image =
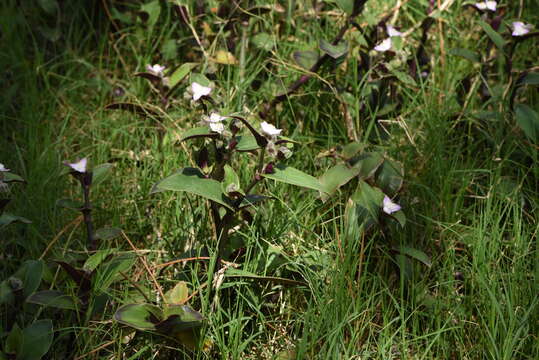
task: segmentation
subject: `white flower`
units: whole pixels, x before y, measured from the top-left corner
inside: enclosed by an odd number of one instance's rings
[[[387,24],[389,25],[386,25],[386,29],[387,33],[390,37],[399,37],[403,35],[402,32],[401,32],[397,30],[391,25]]]
[[[513,30],[512,35],[513,36],[521,36],[525,35],[530,32],[533,26],[530,24],[526,24],[522,22],[518,21],[512,23]]]
[[[391,37],[389,37],[374,47],[374,50],[379,52],[383,52],[387,51],[391,49],[392,45]]]
[[[67,162],[64,163],[65,165],[70,167],[73,170],[80,173],[84,173],[86,172],[87,162],[87,158],[84,158],[79,161],[75,163],[71,163]]]
[[[484,2],[479,2],[474,4],[474,6],[478,9],[483,11],[485,10],[489,10],[495,12],[497,8],[497,2],[495,1],[482,1]]]
[[[261,125],[262,131],[268,135],[272,136],[276,136],[280,134],[282,130],[283,129],[278,129],[274,126],[265,121],[261,123]]]
[[[200,99],[201,97],[209,95],[212,89],[213,88],[207,87],[206,87],[195,82],[194,81],[191,85],[191,89],[193,93],[193,100],[196,101]]]
[[[396,203],[392,202],[392,200],[386,195],[383,200],[383,211],[387,214],[391,214],[400,210],[401,210],[401,206]]]
[[[226,119],[227,117],[222,116],[217,113],[214,112],[210,114],[209,121],[211,123],[217,123],[222,121]]]
[[[162,77],[164,75],[163,71],[165,70],[165,66],[162,66],[158,64],[153,65],[148,64],[147,66],[146,64],[146,70],[150,73],[156,76]]]
[[[223,123],[221,122],[217,122],[215,123],[211,122],[210,121],[209,126],[211,130],[220,134],[221,134],[224,132],[225,128]]]
[[[217,113],[213,112],[214,113],[211,113],[209,117],[205,116],[203,118],[203,122],[207,123],[207,124],[211,130],[220,134],[222,134],[225,129],[224,124],[223,125],[222,121],[228,118],[223,116],[222,116]]]
[[[4,165],[0,163],[0,172],[7,172],[11,170],[9,169],[7,169]]]

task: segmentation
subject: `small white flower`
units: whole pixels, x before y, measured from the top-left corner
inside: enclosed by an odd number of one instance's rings
[[[389,37],[374,47],[374,50],[380,52],[384,52],[390,50],[392,46],[392,42],[391,37]]]
[[[403,33],[397,30],[391,25],[387,24],[389,25],[386,25],[386,29],[387,33],[390,37],[399,37],[403,35]]]
[[[226,119],[227,117],[222,116],[217,113],[214,112],[210,114],[209,121],[211,123],[217,123],[222,121]]]
[[[530,32],[533,26],[530,24],[526,24],[522,22],[518,21],[512,23],[513,30],[512,35],[513,36],[521,36],[525,35]]]
[[[386,195],[383,200],[383,211],[387,214],[391,214],[400,210],[401,210],[401,206],[396,203],[392,202],[392,200]]]
[[[211,122],[210,121],[209,126],[211,130],[220,134],[221,134],[224,132],[225,128],[223,123],[221,122]]]
[[[497,2],[495,1],[484,1],[476,3],[473,5],[478,9],[483,11],[488,10],[495,12],[497,8]]]
[[[146,64],[146,70],[150,73],[156,76],[162,77],[164,74],[165,66],[162,66],[158,64],[153,65],[148,64],[147,66]]]
[[[80,173],[84,173],[86,172],[87,162],[87,158],[84,158],[79,161],[75,163],[71,163],[67,162],[64,163],[65,165],[70,167],[73,170]]]
[[[282,131],[282,129],[278,129],[274,126],[265,121],[261,123],[261,125],[262,131],[268,135],[272,136],[276,136],[280,134]]]
[[[0,172],[7,172],[11,170],[9,169],[7,169],[4,165],[0,163]]]
[[[195,82],[194,81],[191,85],[191,89],[193,93],[193,100],[196,101],[200,99],[201,97],[209,95],[212,89],[213,88],[207,87],[206,87]]]

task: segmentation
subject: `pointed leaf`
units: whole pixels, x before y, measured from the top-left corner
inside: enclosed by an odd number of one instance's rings
[[[240,180],[238,175],[230,165],[226,164],[224,167],[224,178],[221,184],[223,193],[227,194],[234,193],[242,193],[241,189]]]
[[[454,56],[458,56],[468,60],[472,62],[480,62],[480,55],[477,53],[473,51],[463,48],[454,48],[449,50],[449,54]]]
[[[202,127],[198,127],[192,128],[183,133],[180,139],[180,142],[191,139],[198,138],[215,138],[219,136],[219,134],[215,132],[211,131],[211,129],[207,126],[200,126]]]
[[[343,164],[339,164],[329,169],[321,176],[319,180],[321,184],[325,189],[325,193],[321,191],[321,200],[325,202],[329,197],[329,195],[333,194],[339,188],[347,183],[358,174],[354,171]]]
[[[143,15],[143,20],[147,23],[149,27],[153,27],[156,23],[159,17],[161,10],[161,6],[159,0],[155,0],[142,5],[141,4],[140,11],[146,15],[144,17]]]
[[[31,221],[23,217],[11,214],[12,213],[4,212],[0,217],[0,227],[8,225],[14,222],[19,222],[28,224],[32,223]]]
[[[341,9],[343,11],[349,15],[351,15],[354,9],[354,1],[356,0],[334,0]]]
[[[98,286],[100,291],[105,291],[111,284],[119,279],[123,279],[123,276],[121,276],[120,272],[126,272],[130,270],[134,263],[136,259],[136,255],[130,253],[120,255],[113,258],[109,261],[105,263],[97,269],[96,280],[93,282]]]
[[[51,319],[45,319],[43,320],[38,320],[33,323],[22,331],[23,340],[21,346],[20,351],[17,355],[17,360],[39,360],[48,352],[53,340],[53,327]]]
[[[159,307],[151,304],[128,304],[119,308],[114,315],[113,319],[120,323],[134,328],[138,330],[147,331],[155,331],[156,329],[155,325],[162,321],[163,313]]]
[[[360,181],[357,189],[349,200],[345,217],[348,231],[355,233],[355,229],[362,226],[364,230],[366,230],[373,225],[378,222],[378,218],[380,213],[382,202],[383,202],[384,194],[379,188],[372,187],[364,181]]]
[[[486,33],[490,39],[496,46],[501,51],[503,51],[503,48],[505,44],[503,37],[496,31],[487,23],[481,20],[478,20],[479,24],[483,29]]]
[[[293,57],[296,62],[299,65],[305,69],[309,70],[310,69],[314,66],[319,59],[319,55],[318,51],[308,50],[304,51],[296,51],[293,53]]]
[[[365,180],[371,178],[382,164],[384,159],[381,153],[375,152],[367,152],[359,155],[350,160],[353,169],[361,179]]]
[[[430,267],[432,266],[432,263],[428,255],[426,254],[422,251],[412,247],[401,245],[402,246],[397,246],[393,248],[394,250],[399,252],[401,254],[406,255],[412,258],[421,262],[427,266]]]
[[[2,181],[7,183],[12,182],[22,182],[22,183],[26,182],[22,177],[16,174],[9,172],[2,172],[1,179]]]
[[[163,190],[182,191],[201,196],[218,203],[232,210],[231,202],[223,193],[221,189],[221,183],[215,180],[206,178],[204,176],[200,170],[195,168],[183,168],[178,172],[166,178],[154,185],[151,193],[155,193]]]
[[[531,141],[535,143],[539,143],[539,114],[527,105],[521,104],[517,104],[515,110],[516,124],[521,128],[524,133]]]
[[[198,63],[184,63],[179,67],[170,75],[169,80],[169,85],[171,89],[171,91],[197,66],[198,66]]]
[[[319,48],[325,53],[334,59],[337,59],[347,54],[348,50],[348,45],[345,41],[341,41],[338,45],[334,45],[327,41],[323,39],[321,39],[319,43]]]
[[[182,305],[186,303],[189,297],[189,289],[187,285],[187,282],[183,281],[179,281],[174,287],[165,293],[165,299],[167,304],[176,305]]]
[[[40,291],[33,294],[26,300],[26,302],[40,305],[62,309],[71,310],[76,310],[77,306],[72,297],[67,295],[62,292],[53,290],[43,290],[45,291]]]
[[[264,177],[278,181],[298,186],[320,191],[321,192],[326,192],[325,187],[321,184],[319,180],[312,176],[292,167],[281,164],[274,166],[274,172],[271,174],[263,174]]]
[[[402,165],[398,162],[386,158],[378,169],[376,175],[376,185],[380,187],[384,192],[392,197],[399,191],[402,186],[403,182],[403,178],[404,172]]]
[[[236,150],[239,151],[251,151],[256,150],[260,148],[256,141],[255,137],[249,134],[245,134],[247,135],[236,136],[238,137],[236,138],[238,142],[236,146]]]
[[[86,260],[83,266],[83,269],[88,272],[91,272],[95,270],[106,258],[118,250],[115,248],[109,248],[107,249],[99,250],[97,251]]]

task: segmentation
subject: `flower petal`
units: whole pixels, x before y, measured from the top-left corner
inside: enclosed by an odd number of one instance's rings
[[[146,64],[146,70],[150,73],[154,75],[162,77],[164,75],[163,71],[164,71],[166,67],[158,64],[153,65],[148,64],[147,66]]]
[[[282,131],[282,129],[277,129],[274,125],[270,124],[265,121],[261,123],[261,127],[262,131],[268,135],[273,136],[279,135]]]
[[[392,46],[392,42],[390,37],[389,37],[374,47],[374,50],[380,52],[384,52],[390,50]]]
[[[525,35],[530,32],[531,28],[532,30],[532,25],[530,24],[526,24],[522,22],[518,21],[512,23],[513,30],[512,35],[513,36],[521,36]]]
[[[84,173],[86,172],[87,162],[87,158],[84,158],[79,161],[75,163],[71,163],[67,162],[64,163],[65,165],[70,167],[72,170],[80,173]]]
[[[383,200],[383,211],[387,214],[391,214],[400,210],[401,210],[401,206],[396,203],[395,203],[386,195]]]
[[[11,170],[9,169],[7,169],[4,165],[0,163],[0,172],[7,172]]]
[[[210,121],[209,126],[211,130],[220,134],[222,134],[225,129],[224,124],[221,122],[211,122]]]
[[[386,29],[387,33],[390,37],[399,37],[403,35],[402,32],[401,32],[397,30],[391,25],[387,24],[389,25],[386,25]]]
[[[209,95],[212,89],[213,88],[207,87],[206,87],[195,82],[191,83],[191,87],[193,94],[193,100],[196,101],[200,99],[201,97]]]
[[[479,2],[474,4],[474,6],[478,9],[483,11],[485,10],[489,10],[495,12],[497,8],[497,2],[495,1],[482,1],[484,2]]]
[[[226,119],[227,117],[222,116],[217,113],[213,112],[214,113],[211,113],[208,121],[211,123],[217,123],[222,121]]]

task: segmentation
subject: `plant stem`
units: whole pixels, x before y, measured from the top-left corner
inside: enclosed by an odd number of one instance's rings
[[[82,212],[84,220],[86,226],[87,236],[87,242],[90,250],[94,250],[97,248],[96,239],[94,234],[92,217],[91,213],[90,192],[90,184],[83,184],[82,186],[83,192],[84,206],[81,212]],[[92,176],[91,172],[88,176]]]

